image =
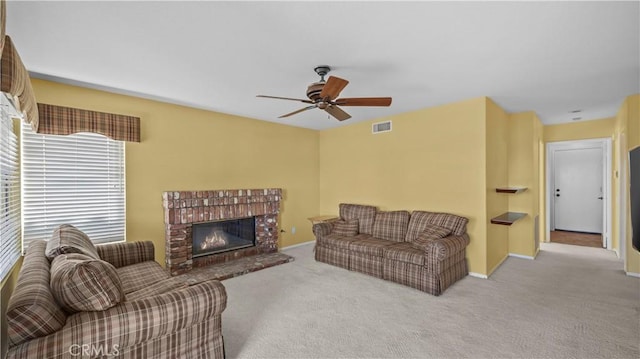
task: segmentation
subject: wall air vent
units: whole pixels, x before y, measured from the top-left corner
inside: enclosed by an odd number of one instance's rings
[[[385,132],[390,132],[392,129],[392,125],[391,121],[387,121],[383,122],[375,123],[372,126],[372,133],[375,134]]]

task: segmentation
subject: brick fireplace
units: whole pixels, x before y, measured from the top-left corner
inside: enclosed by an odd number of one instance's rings
[[[183,274],[194,268],[225,262],[244,257],[266,253],[277,252],[278,228],[277,220],[282,194],[281,189],[270,188],[263,189],[212,190],[204,191],[172,191],[163,193],[163,202],[165,225],[165,254],[166,268],[174,275]],[[193,258],[192,253],[192,224],[197,223],[242,218],[251,217],[255,218],[255,246],[222,253]]]

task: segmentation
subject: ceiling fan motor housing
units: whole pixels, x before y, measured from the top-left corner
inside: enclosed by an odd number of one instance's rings
[[[306,94],[309,99],[315,102],[317,102],[321,100],[321,99],[320,95],[325,84],[325,82],[316,82],[308,86]]]
[[[332,69],[326,65],[320,65],[316,67],[315,66],[314,70],[321,78],[320,82],[315,82],[308,86],[306,94],[309,99],[315,102],[320,102],[321,100],[320,94],[325,84],[324,76]]]

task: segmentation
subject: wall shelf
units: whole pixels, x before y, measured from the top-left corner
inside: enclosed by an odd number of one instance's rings
[[[527,187],[499,187],[495,189],[497,193],[507,193],[514,194],[523,192],[527,190]]]
[[[493,224],[506,225],[510,226],[511,225],[518,220],[526,216],[527,215],[526,213],[512,212],[507,212],[491,219],[491,223]]]

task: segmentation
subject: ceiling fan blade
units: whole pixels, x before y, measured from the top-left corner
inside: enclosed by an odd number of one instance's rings
[[[366,98],[342,98],[335,101],[336,104],[342,106],[390,106],[392,99],[391,97],[372,97]]]
[[[308,106],[298,110],[292,112],[281,116],[278,117],[280,118],[288,117],[290,116],[307,110],[312,109],[317,107],[315,104],[314,105]]]
[[[335,118],[340,121],[343,121],[348,119],[352,117],[351,116],[337,106],[333,105],[330,105],[325,108],[325,111]]]
[[[334,76],[330,76],[326,82],[320,94],[320,98],[324,99],[328,101],[332,101],[333,99],[337,98],[341,91],[346,87],[349,82],[348,81]]]
[[[313,101],[302,99],[293,98],[283,97],[272,96],[262,95],[258,95],[255,97],[268,98],[277,99],[290,100],[297,101],[305,103],[310,103],[310,104],[314,103]]]

